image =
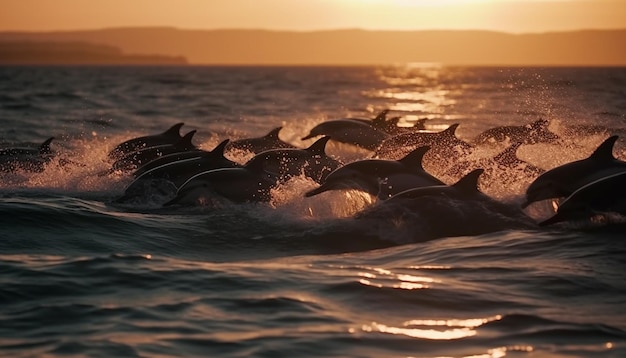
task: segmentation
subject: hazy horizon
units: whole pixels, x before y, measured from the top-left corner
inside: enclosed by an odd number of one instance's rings
[[[359,29],[377,31],[466,30],[496,31],[515,34],[572,31],[587,29],[619,29],[626,26],[626,1],[614,0],[390,0],[312,0],[302,1],[280,0],[266,0],[262,2],[254,0],[136,0],[132,2],[121,0],[110,0],[106,2],[85,2],[81,0],[24,0],[18,1],[0,0],[3,11],[0,15],[0,31],[76,31],[86,29],[97,29],[137,27],[170,27],[195,30],[232,29],[305,32],[344,29]]]
[[[626,29],[612,30],[553,32],[541,34],[509,34],[502,32],[476,30],[468,31],[459,30],[411,31],[344,30],[307,32],[252,30],[185,30],[161,27],[142,27],[56,32],[0,32],[0,43],[25,41],[54,43],[65,42],[80,42],[106,45],[118,48],[126,54],[141,55],[161,55],[171,57],[184,57],[189,64],[236,65],[368,65],[424,62],[451,65],[526,66],[531,65],[626,66],[626,49],[623,45],[626,34]],[[19,58],[19,54],[13,51],[12,58]]]
[[[381,32],[396,32],[400,33],[411,32],[487,32],[500,33],[510,35],[535,35],[555,33],[570,33],[590,31],[619,31],[626,30],[626,23],[622,26],[613,28],[584,28],[568,30],[555,30],[539,31],[515,32],[487,29],[443,29],[439,28],[419,29],[378,29],[351,27],[304,30],[274,29],[270,28],[252,28],[236,27],[230,28],[226,27],[222,28],[189,28],[174,26],[118,26],[69,29],[33,30],[0,30],[0,33],[53,33],[76,32],[85,32],[115,30],[154,29],[164,29],[184,31],[211,31],[215,32],[224,31],[243,31],[276,32],[311,33],[333,32],[346,31]]]

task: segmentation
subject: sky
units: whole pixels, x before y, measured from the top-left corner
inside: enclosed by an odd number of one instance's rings
[[[626,0],[87,0],[0,0],[0,31],[49,31],[129,27],[164,26],[185,29],[261,29],[307,31],[354,28],[374,30],[480,29],[516,33],[531,33],[588,29],[605,29],[626,28]]]

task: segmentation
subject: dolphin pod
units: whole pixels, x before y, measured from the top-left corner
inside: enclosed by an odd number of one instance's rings
[[[271,190],[296,176],[303,176],[320,185],[302,194],[305,198],[336,190],[359,190],[369,194],[380,202],[396,203],[436,196],[487,202],[489,198],[477,189],[478,177],[486,170],[523,170],[527,177],[535,178],[528,187],[521,208],[542,200],[559,199],[561,203],[552,217],[538,222],[543,226],[569,221],[587,220],[607,211],[626,216],[626,200],[623,195],[626,179],[626,163],[612,155],[618,136],[610,136],[587,158],[564,164],[546,171],[518,159],[516,152],[522,144],[557,140],[559,136],[547,134],[547,121],[541,120],[525,126],[503,126],[487,131],[472,142],[461,141],[455,133],[460,124],[454,124],[440,132],[413,131],[405,134],[393,129],[397,124],[397,118],[387,119],[388,110],[383,110],[374,118],[346,118],[324,122],[315,126],[303,139],[323,136],[307,148],[299,148],[278,138],[281,127],[275,128],[265,135],[236,141],[224,140],[211,151],[199,149],[192,142],[195,129],[181,137],[180,130],[184,123],[177,123],[162,133],[134,138],[117,145],[109,153],[111,168],[105,175],[130,175],[134,178],[118,201],[122,203],[150,195],[150,190],[168,192],[161,204],[166,206],[183,205],[201,205],[213,202],[266,202],[271,200]],[[25,171],[43,171],[55,155],[50,146],[53,137],[39,145],[15,146],[0,149],[0,172]],[[326,153],[325,148],[329,140],[336,140],[372,150],[374,157],[343,164]],[[474,149],[488,136],[496,140],[524,139],[513,142],[508,148],[491,158],[469,162],[460,154]],[[446,168],[455,177],[464,176],[455,183],[449,185],[424,169],[423,160],[428,152],[453,160]],[[227,149],[243,149],[256,154],[246,163],[238,163],[227,158]]]

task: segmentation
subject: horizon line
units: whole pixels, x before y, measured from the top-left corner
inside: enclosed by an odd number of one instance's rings
[[[518,32],[513,32],[490,29],[480,29],[476,28],[460,29],[431,28],[429,29],[374,29],[353,27],[326,29],[312,29],[308,30],[288,29],[252,28],[243,28],[239,27],[235,28],[184,28],[173,26],[156,26],[119,26],[95,28],[68,29],[46,30],[0,30],[0,33],[42,33],[77,32],[102,31],[111,30],[158,29],[162,29],[181,31],[247,31],[270,32],[309,33],[336,32],[345,31],[380,32],[398,33],[399,32],[485,32],[515,35],[532,35],[556,33],[586,32],[595,31],[626,31],[626,27],[616,28],[584,28],[565,30],[557,30]]]

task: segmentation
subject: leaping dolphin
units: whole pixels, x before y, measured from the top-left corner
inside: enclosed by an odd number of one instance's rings
[[[112,159],[117,159],[125,155],[144,148],[177,143],[182,137],[180,134],[180,129],[185,123],[177,123],[164,132],[159,134],[139,137],[128,140],[118,145],[112,150],[109,152],[108,157]]]
[[[126,188],[123,196],[115,201],[121,203],[138,198],[142,198],[154,191],[159,192],[167,191],[172,192],[171,187],[173,186],[175,191],[182,186],[187,180],[196,174],[219,168],[233,168],[240,167],[240,165],[231,161],[224,157],[224,149],[229,140],[227,139],[214,148],[212,151],[203,151],[195,154],[191,157],[175,161],[166,161],[162,164],[143,172],[139,175],[135,173],[136,179],[130,184]],[[160,162],[160,159],[169,159],[163,157],[148,163]],[[178,157],[178,153],[167,156],[170,157],[174,156]]]
[[[511,142],[521,142],[525,144],[530,144],[552,142],[560,138],[556,135],[548,130],[549,121],[541,119],[530,124],[521,126],[504,126],[492,128],[485,131],[478,135],[474,140],[475,144],[496,143],[503,142],[508,139]]]
[[[263,161],[256,161],[239,168],[224,168],[207,171],[195,175],[186,181],[178,190],[175,198],[164,204],[164,206],[179,205],[202,205],[216,199],[223,198],[235,203],[256,202],[268,202],[271,198],[270,190],[277,184],[277,178],[263,170]]]
[[[375,157],[391,159],[400,158],[416,148],[423,146],[430,146],[432,152],[445,156],[447,158],[454,158],[461,152],[466,152],[473,148],[471,145],[457,138],[455,134],[459,124],[452,124],[445,130],[438,132],[411,132],[397,135],[384,140],[376,150]]]
[[[260,137],[243,139],[232,141],[228,144],[227,149],[233,149],[246,150],[256,154],[270,149],[291,148],[296,148],[295,146],[283,141],[279,137],[279,133],[282,129],[282,127],[276,127],[264,136]]]
[[[445,175],[461,176],[465,175],[475,168],[485,168],[485,175],[491,176],[498,170],[508,175],[517,177],[521,176],[534,178],[546,171],[518,158],[516,152],[523,143],[517,141],[495,156],[491,158],[481,158],[477,160],[462,160],[456,163],[446,170]]]
[[[410,189],[403,191],[392,196],[387,201],[392,203],[404,199],[414,199],[425,196],[439,196],[443,195],[449,198],[461,199],[465,200],[474,199],[484,199],[489,198],[478,189],[478,181],[480,176],[484,171],[484,169],[476,169],[469,173],[454,184],[449,186],[444,184]]]
[[[574,192],[561,203],[555,215],[539,224],[541,226],[549,225],[564,221],[584,219],[599,213],[614,212],[622,215],[626,215],[626,171],[619,173],[610,175],[591,182],[583,186]]]
[[[568,163],[552,169],[542,174],[532,182],[526,191],[526,199],[522,206],[524,208],[534,202],[554,198],[567,197],[583,186],[601,178],[620,172],[626,171],[626,162],[617,159],[612,155],[613,147],[619,136],[614,135],[606,139],[588,158]]]
[[[354,145],[365,149],[372,150],[379,146],[382,141],[389,137],[389,134],[372,126],[372,125],[359,121],[350,119],[344,119],[340,120],[334,120],[323,122],[313,127],[307,135],[300,139],[305,140],[319,136],[330,136],[334,141]]]
[[[368,159],[349,163],[330,173],[318,188],[308,191],[304,197],[310,197],[329,190],[352,189],[364,191],[381,199],[385,199],[390,195],[409,188],[434,185],[444,185],[441,181],[425,171],[422,165],[422,160],[429,147],[421,147],[399,160]]]
[[[36,148],[28,147],[16,147],[0,149],[0,172],[11,172],[17,169],[34,172],[40,172],[44,170],[45,164],[49,162],[53,154],[50,146],[54,137],[50,137],[37,147]]]
[[[167,144],[144,148],[134,152],[125,155],[113,163],[110,173],[117,171],[127,172],[134,170],[147,163],[162,156],[174,153],[190,151],[197,149],[191,142],[192,138],[196,132],[196,129],[188,133],[177,142],[174,144]]]
[[[325,152],[326,143],[332,138],[325,136],[314,143],[306,149],[296,149],[292,148],[268,150],[260,153],[251,158],[246,165],[256,165],[255,162],[259,162],[265,171],[272,173],[283,182],[294,176],[303,174],[317,182],[322,180],[331,172],[341,166],[340,162],[328,156]]]

